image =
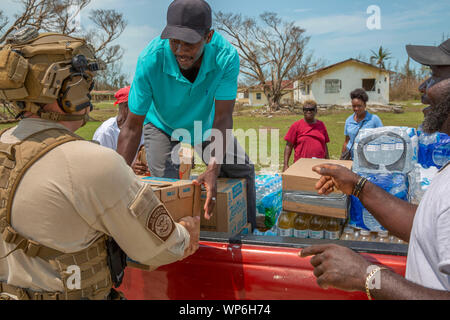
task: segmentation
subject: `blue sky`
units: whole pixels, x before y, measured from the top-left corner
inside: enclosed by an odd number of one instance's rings
[[[450,34],[450,0],[425,1],[421,0],[317,0],[208,0],[214,11],[240,13],[245,16],[255,17],[266,11],[276,12],[284,20],[295,21],[298,26],[306,29],[306,34],[311,37],[308,47],[317,59],[322,59],[327,65],[360,55],[370,57],[370,50],[377,50],[380,45],[389,50],[395,58],[390,61],[393,67],[398,60],[403,65],[407,58],[405,44],[436,45],[441,43],[443,33]],[[167,7],[171,1],[167,0],[92,0],[91,4],[82,12],[81,21],[83,29],[89,26],[87,16],[90,9],[97,8],[112,8],[124,13],[128,26],[122,36],[117,40],[126,50],[123,62],[123,70],[132,80],[138,55],[152,39],[160,34],[165,25]],[[377,5],[381,10],[381,30],[369,30],[365,24],[370,15],[366,11],[370,5]],[[2,0],[2,10],[9,14],[16,12],[18,7],[13,0]]]

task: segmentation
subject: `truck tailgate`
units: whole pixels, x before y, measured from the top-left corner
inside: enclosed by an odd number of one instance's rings
[[[297,253],[304,247],[315,244],[332,242],[349,247],[360,253],[375,264],[385,265],[400,275],[405,273],[407,245],[346,241],[338,241],[252,236],[228,236],[221,234],[203,232],[199,250],[187,259],[159,268],[152,272],[129,266],[120,289],[128,299],[171,300],[233,300],[237,299],[260,300],[287,300],[368,299],[363,292],[347,292],[335,289],[324,290],[317,285],[312,266],[309,262],[310,258],[300,258]]]

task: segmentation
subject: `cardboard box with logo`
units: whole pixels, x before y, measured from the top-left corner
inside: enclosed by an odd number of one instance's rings
[[[143,182],[151,184],[153,190],[158,198],[165,206],[171,215],[175,222],[177,222],[182,218],[188,216],[194,216],[195,214],[200,212],[200,205],[201,187],[195,185],[189,180],[180,180],[164,178],[148,177],[141,176]],[[156,268],[152,266],[144,265],[127,257],[127,266],[150,271],[156,270]]]
[[[338,190],[326,196],[318,194],[315,186],[321,176],[312,170],[313,167],[320,164],[328,163],[342,165],[350,170],[352,166],[353,161],[341,160],[313,159],[299,159],[282,174],[283,204],[283,210],[288,211],[318,215],[337,218],[346,218],[348,214],[349,197]]]
[[[195,213],[200,211],[200,202],[201,190],[200,186],[195,186],[191,180],[180,180],[163,178],[149,177],[142,177],[143,181],[152,185],[152,188],[158,198],[165,206],[176,222],[182,218],[188,216],[193,216]]]
[[[247,212],[246,183],[245,179],[225,179],[221,178],[217,180],[217,190],[216,205],[210,220],[206,220],[204,217],[204,212],[203,208],[206,200],[206,191],[202,191],[201,198],[201,230],[204,231],[223,232],[235,234],[239,233],[247,224]]]

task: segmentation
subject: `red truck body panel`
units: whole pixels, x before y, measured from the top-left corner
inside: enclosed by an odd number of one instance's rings
[[[161,267],[155,271],[147,271],[132,267],[128,267],[120,289],[128,299],[151,300],[298,300],[316,300],[367,299],[366,294],[361,292],[347,292],[335,289],[323,290],[317,284],[309,258],[301,258],[297,255],[301,248],[265,245],[253,245],[225,242],[201,241],[199,250],[195,254],[184,260]],[[400,255],[369,253],[360,253],[376,264],[382,264],[392,269],[400,275],[405,275],[406,256]]]

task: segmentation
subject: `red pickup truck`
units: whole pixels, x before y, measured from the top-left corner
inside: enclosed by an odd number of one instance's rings
[[[401,275],[405,274],[406,258],[408,245],[402,244],[350,241],[338,241],[247,235],[234,235],[202,231],[199,250],[187,259],[150,271],[134,267],[128,267],[120,289],[128,299],[173,300],[315,300],[367,299],[366,294],[361,292],[347,292],[335,289],[323,290],[317,284],[309,258],[299,258],[298,253],[302,248],[315,244],[331,242],[348,247],[361,254],[374,263],[386,266]]]

